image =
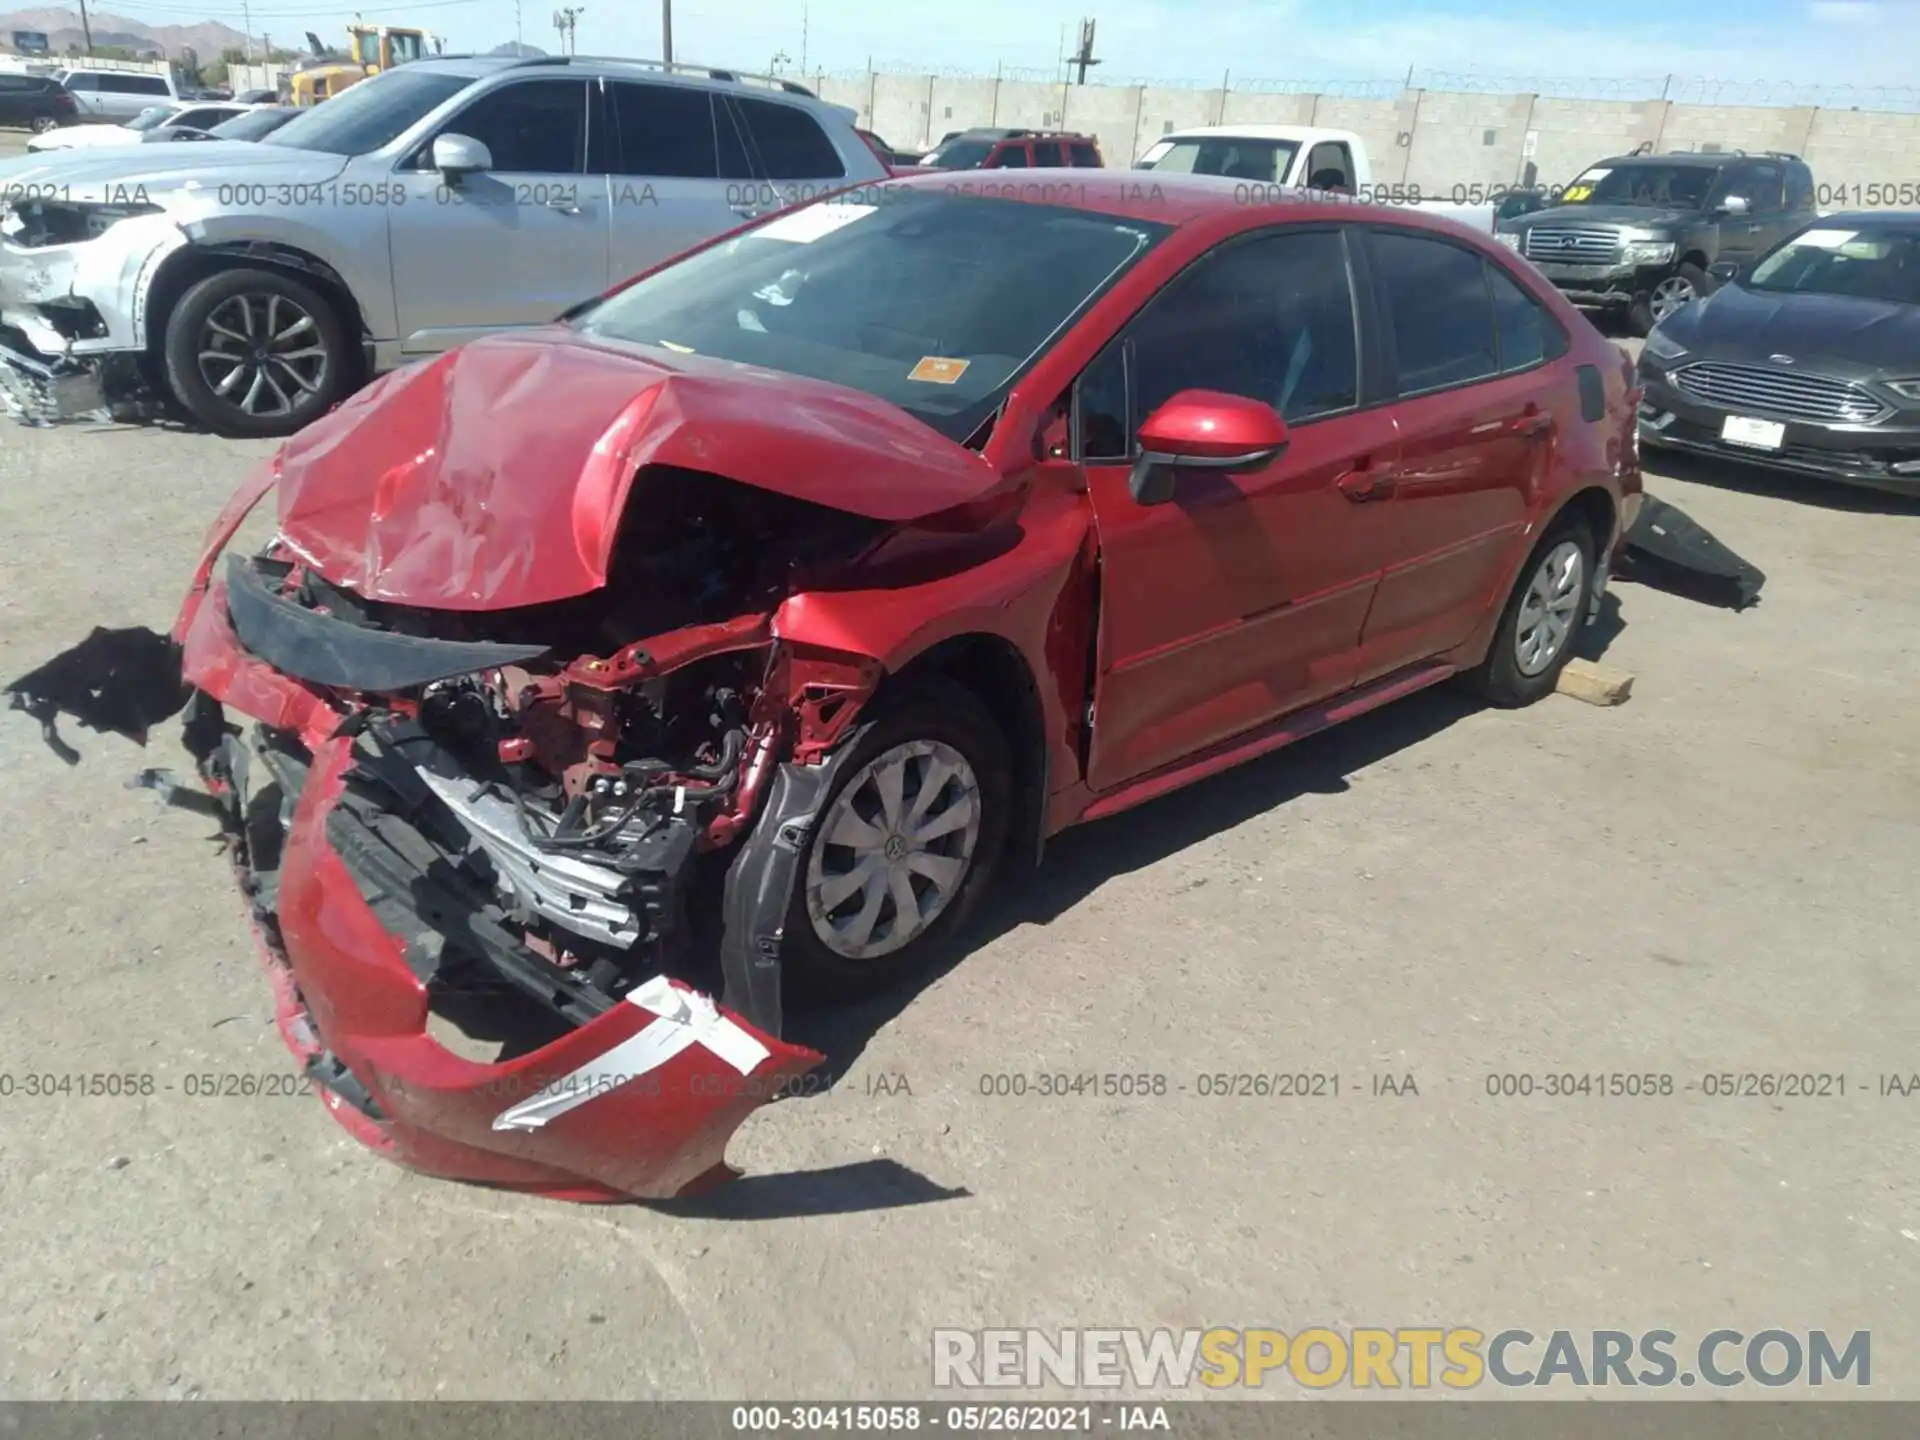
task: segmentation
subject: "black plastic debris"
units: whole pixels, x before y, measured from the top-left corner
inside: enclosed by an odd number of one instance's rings
[[[116,630],[96,628],[86,639],[0,690],[10,698],[12,709],[23,711],[40,724],[45,742],[68,764],[78,764],[81,755],[61,738],[55,725],[60,714],[72,716],[83,728],[120,735],[145,745],[150,729],[181,711],[191,691],[183,679],[179,649],[170,638],[142,626]]]
[[[1763,572],[1717,540],[1709,531],[1672,505],[1647,494],[1635,522],[1621,542],[1612,568],[1615,576],[1739,612],[1756,602],[1766,578]]]

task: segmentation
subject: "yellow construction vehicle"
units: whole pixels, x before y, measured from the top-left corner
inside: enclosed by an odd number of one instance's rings
[[[357,22],[347,26],[351,49],[345,54],[327,50],[310,31],[307,37],[312,56],[297,69],[281,77],[279,88],[281,104],[312,106],[377,73],[425,57],[432,36],[420,28],[369,25]]]

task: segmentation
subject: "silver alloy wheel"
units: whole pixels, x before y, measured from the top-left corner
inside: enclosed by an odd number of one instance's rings
[[[30,127],[34,134],[47,134],[57,127],[57,121],[51,116],[37,116],[32,119]]]
[[[1530,677],[1542,674],[1566,647],[1586,599],[1586,556],[1574,540],[1562,540],[1541,561],[1529,582],[1515,621],[1515,657],[1521,674]]]
[[[809,859],[806,880],[807,911],[816,936],[833,953],[852,960],[874,960],[896,952],[924,933],[957,897],[969,873],[981,827],[981,784],[967,759],[952,747],[935,741],[910,741],[890,748],[865,763],[848,781],[824,816]]]
[[[1653,290],[1650,299],[1650,310],[1656,322],[1665,319],[1697,298],[1693,283],[1684,277],[1676,275],[1660,281]]]
[[[323,390],[330,362],[316,319],[296,301],[278,294],[241,293],[216,304],[203,323],[198,352],[199,373],[215,394],[252,417],[290,414],[300,398]]]

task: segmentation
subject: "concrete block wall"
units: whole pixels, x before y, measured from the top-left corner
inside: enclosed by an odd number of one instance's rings
[[[871,75],[805,77],[823,97],[859,110],[862,124],[904,149],[929,146],[949,131],[987,125],[1074,129],[1096,136],[1110,167],[1125,167],[1168,130],[1224,123],[1314,124],[1354,130],[1365,141],[1377,183],[1418,185],[1425,195],[1446,199],[1471,186],[1564,184],[1594,162],[1650,142],[1656,150],[1784,150],[1800,154],[1813,166],[1823,205],[1919,207],[1920,114],[1788,107],[1707,106],[1656,100],[1580,100],[1527,95],[1411,90],[1390,98],[1153,86],[1085,85],[876,73]]]

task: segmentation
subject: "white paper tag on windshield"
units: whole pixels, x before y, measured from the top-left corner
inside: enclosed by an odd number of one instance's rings
[[[1574,183],[1580,185],[1595,185],[1613,172],[1607,168],[1597,168],[1588,170],[1580,175]]]
[[[1847,230],[1814,228],[1806,231],[1793,240],[1794,245],[1826,249],[1836,249],[1855,239],[1859,232]]]
[[[753,238],[778,240],[796,243],[810,243],[845,226],[875,213],[878,206],[847,203],[819,202],[779,217],[751,233]]]

